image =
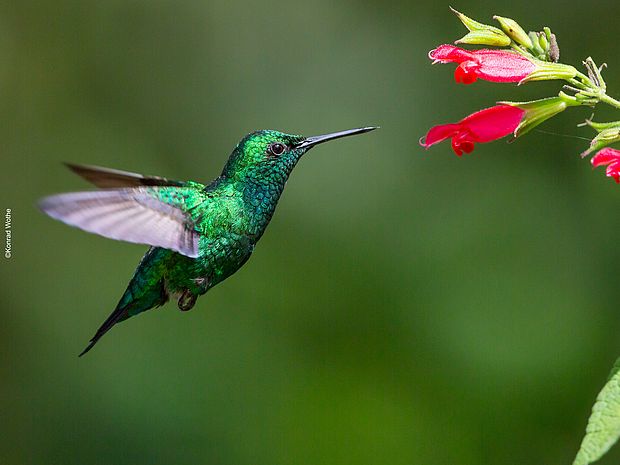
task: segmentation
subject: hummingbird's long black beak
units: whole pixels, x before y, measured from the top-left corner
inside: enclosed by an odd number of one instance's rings
[[[295,148],[303,148],[308,149],[316,145],[332,140],[344,137],[361,134],[380,128],[378,127],[362,127],[364,128],[359,128],[342,131],[323,135],[308,137],[295,146]]]

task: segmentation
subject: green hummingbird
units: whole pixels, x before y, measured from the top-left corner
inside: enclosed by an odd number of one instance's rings
[[[365,127],[318,136],[306,137],[264,129],[246,135],[233,150],[220,176],[207,185],[192,181],[177,181],[94,166],[67,164],[69,168],[102,190],[58,194],[41,199],[39,206],[46,214],[67,224],[108,238],[149,245],[149,249],[140,262],[128,286],[111,315],[104,321],[80,356],[89,351],[113,325],[145,311],[162,305],[174,297],[181,311],[188,311],[195,305],[197,298],[236,272],[249,258],[271,219],[290,173],[304,153],[318,144],[339,138],[369,132],[378,127]]]

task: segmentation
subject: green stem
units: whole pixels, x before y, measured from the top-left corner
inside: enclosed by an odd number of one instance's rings
[[[591,88],[594,87],[595,87],[589,77],[579,71],[577,71],[576,77],[578,77],[586,86]]]
[[[580,92],[583,94],[592,97],[610,105],[620,110],[620,101],[613,98],[606,94],[604,86],[599,87],[595,85],[590,78],[581,72],[578,71],[575,77],[579,79],[572,79],[568,80],[569,83],[579,88],[586,87]],[[597,67],[596,69],[597,74],[599,74]],[[601,82],[603,82],[601,76]],[[592,61],[593,66],[595,66]]]
[[[615,99],[611,97],[606,94],[603,94],[599,96],[599,100],[602,102],[606,103],[618,109],[620,109],[620,101]]]
[[[608,95],[601,89],[593,88],[588,89],[580,90],[576,95],[578,98],[581,96],[589,97],[592,104],[596,104],[598,102],[603,102],[608,104],[620,110],[620,101],[613,98]]]
[[[572,78],[572,79],[567,80],[571,85],[581,90],[588,90],[589,88],[587,85],[580,81],[576,79]]]

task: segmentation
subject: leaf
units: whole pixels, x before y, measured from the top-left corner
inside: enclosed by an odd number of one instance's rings
[[[580,448],[574,460],[573,465],[587,465],[600,459],[616,442],[620,436],[620,357],[615,363],[612,369],[607,382],[598,395],[586,428],[586,432],[581,444]]]

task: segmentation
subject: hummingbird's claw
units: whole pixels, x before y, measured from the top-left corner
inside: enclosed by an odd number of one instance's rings
[[[191,310],[194,306],[196,302],[198,296],[192,292],[188,289],[185,289],[180,296],[178,300],[178,308],[183,312]]]

